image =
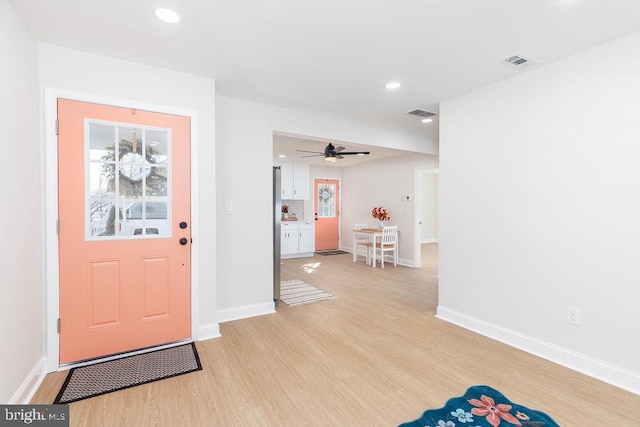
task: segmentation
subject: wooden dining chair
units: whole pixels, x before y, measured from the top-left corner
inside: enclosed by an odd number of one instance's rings
[[[355,233],[355,246],[353,249],[356,254],[356,260],[358,255],[365,256],[366,263],[369,264],[370,239],[369,235],[362,233]],[[359,230],[364,228],[368,228],[368,224],[355,224],[354,230]]]
[[[397,248],[398,238],[397,240],[398,232],[398,226],[384,226],[381,237],[379,242],[376,242],[376,246],[374,249],[373,260],[374,264],[376,262],[378,251],[380,257],[381,267],[384,268],[384,260],[385,252],[393,252],[393,258],[394,266],[397,266],[398,253]]]

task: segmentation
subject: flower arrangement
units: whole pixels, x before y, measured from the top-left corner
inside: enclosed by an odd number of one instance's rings
[[[281,210],[282,213],[288,213],[289,208],[288,205],[282,205]]]
[[[377,207],[372,208],[372,217],[380,221],[386,221],[391,219],[391,218],[388,213],[386,208],[385,208],[381,206]]]

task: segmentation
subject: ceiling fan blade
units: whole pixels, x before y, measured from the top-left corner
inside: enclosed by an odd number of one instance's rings
[[[324,154],[315,154],[311,155],[301,156],[300,158],[318,157],[324,157]]]
[[[336,152],[340,152],[346,148],[341,146],[340,146],[338,147],[337,147],[333,150]]]
[[[294,151],[306,153],[312,153],[322,155],[324,155],[324,153],[320,152],[313,151],[299,150],[294,150]]]
[[[336,154],[335,158],[336,157],[338,159],[343,159],[344,157],[340,154]]]
[[[367,155],[371,153],[369,152],[362,151],[360,152],[345,152],[339,153],[342,155]]]

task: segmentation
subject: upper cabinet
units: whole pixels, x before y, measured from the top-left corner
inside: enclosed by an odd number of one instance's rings
[[[309,199],[309,166],[305,164],[281,164],[281,185],[282,193],[281,198],[288,200],[304,200]]]

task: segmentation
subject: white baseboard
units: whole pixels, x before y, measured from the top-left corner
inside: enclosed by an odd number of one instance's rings
[[[269,303],[250,305],[232,308],[218,311],[218,317],[219,323],[222,323],[252,317],[275,313],[275,307],[274,302],[269,302]]]
[[[633,393],[640,395],[640,374],[585,355],[520,333],[467,315],[438,305],[436,317],[443,320],[501,342],[592,377]]]
[[[198,341],[203,341],[207,340],[221,337],[219,325],[218,323],[207,323],[209,324],[199,325],[198,330],[198,337],[195,339]]]
[[[45,357],[43,356],[36,364],[20,387],[12,397],[8,403],[11,404],[28,404],[42,382],[46,374],[46,368]]]

